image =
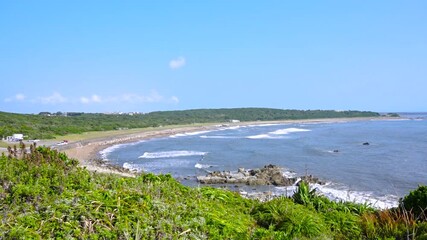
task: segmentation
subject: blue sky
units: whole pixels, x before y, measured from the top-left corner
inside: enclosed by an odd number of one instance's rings
[[[208,1],[14,1],[0,0],[0,111],[27,113],[37,113],[41,111],[78,111],[91,112],[175,110],[201,108],[265,107],[288,109],[306,109],[367,110],[384,112],[411,111],[427,111],[427,1]]]

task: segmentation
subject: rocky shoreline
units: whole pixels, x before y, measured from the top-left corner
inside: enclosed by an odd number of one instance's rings
[[[324,184],[321,180],[311,175],[292,177],[287,177],[284,173],[283,168],[271,164],[259,169],[249,169],[239,168],[237,172],[229,171],[215,171],[208,174],[204,176],[197,176],[197,181],[202,184],[242,184],[254,186],[258,185],[291,186],[296,185],[301,181],[304,181],[309,183]]]

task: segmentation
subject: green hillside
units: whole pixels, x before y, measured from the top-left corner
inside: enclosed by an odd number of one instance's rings
[[[153,112],[145,114],[122,115],[87,113],[76,113],[65,116],[50,115],[52,116],[41,115],[19,114],[0,112],[0,136],[9,136],[15,133],[22,133],[29,139],[46,139],[53,138],[54,136],[92,131],[98,131],[152,127],[171,125],[199,123],[223,123],[234,119],[242,121],[260,121],[328,118],[371,117],[376,117],[380,114],[373,112],[351,111],[307,110],[287,110],[263,108],[238,108],[234,109],[205,109],[174,111]]]

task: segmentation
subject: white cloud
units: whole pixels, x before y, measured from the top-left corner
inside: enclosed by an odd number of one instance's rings
[[[97,94],[93,94],[90,96],[82,96],[78,98],[68,98],[63,96],[57,92],[53,92],[53,94],[49,96],[33,98],[27,101],[36,104],[48,104],[52,105],[64,103],[70,103],[77,104],[75,103],[86,104],[104,104],[108,103],[125,104],[133,104],[156,103],[175,104],[179,103],[178,97],[174,96],[164,96],[160,94],[155,90],[153,90],[147,94],[138,94],[132,93],[122,94],[114,96],[101,96]],[[27,98],[24,94],[19,93],[14,96],[4,99],[4,102],[26,102]]]
[[[15,99],[18,101],[22,101],[25,100],[26,96],[23,94],[20,93],[15,95]]]
[[[92,101],[95,102],[101,102],[101,98],[97,95],[93,95],[92,97]]]
[[[4,102],[22,101],[23,101],[27,98],[26,97],[24,94],[20,93],[17,94],[13,97],[8,98],[4,99]]]
[[[179,57],[175,59],[174,59],[169,62],[169,67],[172,69],[178,69],[184,67],[186,64],[186,59],[183,57]]]
[[[164,97],[157,92],[153,90],[149,95],[128,94],[124,94],[115,98],[114,99],[120,102],[135,103],[149,103],[162,102],[164,99]]]
[[[175,103],[179,103],[179,101],[178,97],[174,96],[172,96],[171,99],[172,102]]]
[[[90,103],[90,99],[85,97],[81,97],[80,100],[80,102],[85,104]]]
[[[102,103],[102,101],[101,97],[95,94],[92,95],[92,96],[88,98],[89,97],[82,97],[80,98],[80,102],[85,104],[92,103]]]
[[[54,104],[67,102],[67,98],[63,97],[60,93],[56,92],[55,92],[50,96],[44,97],[40,97],[35,100],[35,102],[39,102],[43,104]]]
[[[80,103],[86,104],[95,103],[128,103],[132,104],[139,103],[159,103],[163,102],[168,103],[172,102],[177,104],[180,100],[175,96],[167,98],[161,95],[157,91],[153,90],[147,95],[143,95],[131,93],[118,95],[117,96],[103,97],[95,94],[90,97],[83,96],[79,98]]]

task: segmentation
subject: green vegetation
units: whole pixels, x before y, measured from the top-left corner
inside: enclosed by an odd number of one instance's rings
[[[415,190],[410,192],[409,195],[405,196],[402,200],[401,203],[406,210],[409,211],[413,212],[413,213],[416,218],[416,219],[427,220],[427,186],[419,186],[419,188]]]
[[[384,116],[391,117],[400,117],[400,115],[396,113],[388,113]]]
[[[67,117],[60,114],[48,115],[44,113],[40,115],[18,114],[0,112],[0,136],[9,136],[15,133],[23,133],[27,139],[51,139],[57,136],[62,136],[68,134],[76,134],[93,131],[100,131],[154,127],[173,125],[201,123],[220,123],[227,122],[233,119],[244,121],[260,121],[285,120],[327,118],[368,117],[376,117],[380,114],[372,112],[350,111],[335,111],[313,110],[304,111],[300,110],[288,110],[261,108],[240,108],[238,109],[205,109],[178,111],[153,112],[145,114],[125,115],[117,115],[81,113],[68,114]]]
[[[191,188],[181,185],[169,175],[142,174],[134,178],[125,178],[114,175],[94,173],[77,166],[78,162],[69,158],[64,154],[48,148],[31,146],[29,152],[22,146],[9,148],[9,152],[0,156],[0,239],[190,239],[427,239],[427,223],[425,218],[415,218],[411,211],[402,207],[381,211],[372,209],[368,206],[351,203],[337,203],[316,195],[305,183],[301,184],[294,198],[279,198],[264,203],[254,200],[245,199],[236,193],[211,187]],[[413,204],[422,203],[427,194],[422,186],[401,201],[410,209],[421,207]]]

